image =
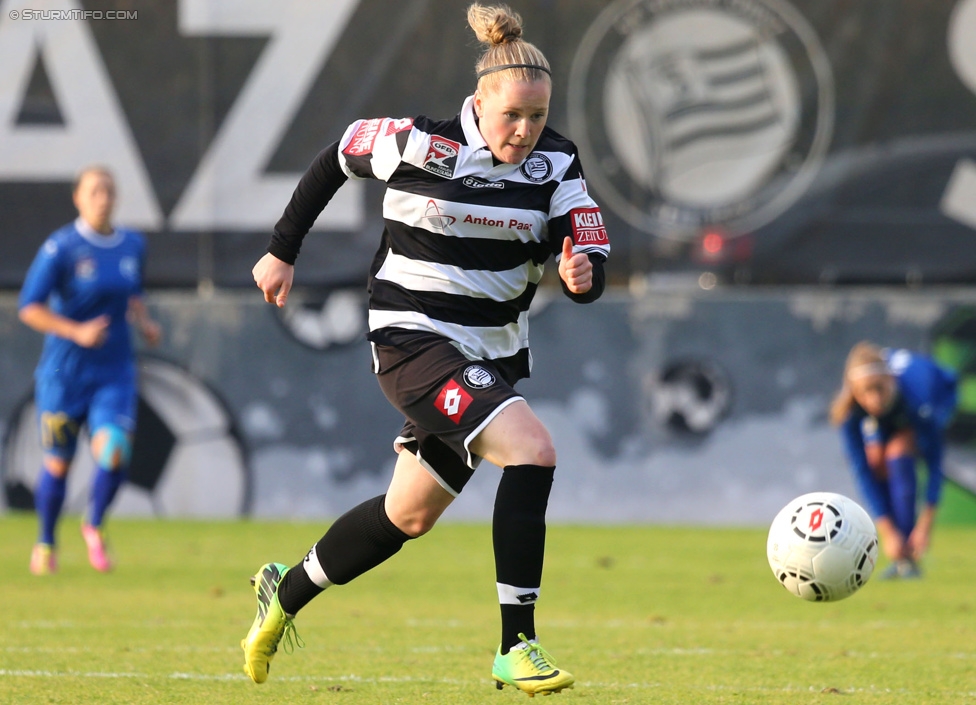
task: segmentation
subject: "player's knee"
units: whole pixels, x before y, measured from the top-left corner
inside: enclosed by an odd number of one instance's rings
[[[427,533],[433,528],[441,514],[441,512],[422,507],[413,509],[409,512],[398,512],[394,509],[391,514],[388,507],[388,515],[393,523],[398,529],[412,538],[417,538]]]
[[[92,436],[92,453],[98,466],[107,470],[119,470],[124,468],[128,465],[131,455],[131,442],[129,434],[119,426],[109,424],[98,428]]]
[[[551,438],[545,428],[540,428],[523,442],[519,444],[517,461],[510,464],[525,465],[534,465],[546,467],[554,467],[557,463],[556,450]]]
[[[52,476],[59,479],[66,476],[69,466],[68,460],[57,456],[49,455],[45,455],[43,459],[43,465],[46,471]]]
[[[888,443],[885,447],[885,459],[888,460],[899,457],[910,456],[914,454],[914,445],[912,437],[907,434],[896,434]]]
[[[542,447],[538,448],[534,459],[530,464],[546,467],[553,467],[557,465],[557,460],[555,448],[550,444],[546,447]]]
[[[532,465],[546,467],[553,467],[557,465],[557,458],[555,449],[551,442],[547,443],[542,442],[534,444],[530,443],[521,444],[507,455],[502,456],[501,467],[527,465]]]
[[[413,538],[418,538],[429,532],[434,526],[438,517],[416,516],[406,523],[406,528],[398,526],[404,533]]]
[[[502,461],[501,466],[518,465],[534,465],[548,467],[555,466],[557,461],[555,447],[548,431],[540,421],[520,428],[507,439],[503,447],[498,454],[498,459]]]

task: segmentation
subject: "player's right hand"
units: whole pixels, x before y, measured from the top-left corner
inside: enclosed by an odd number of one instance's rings
[[[108,336],[108,329],[110,322],[110,317],[104,314],[95,318],[80,322],[76,325],[72,339],[77,345],[87,348],[93,348],[102,347]]]
[[[269,252],[260,259],[252,269],[252,275],[259,289],[261,289],[267,302],[276,304],[280,308],[284,306],[293,283],[294,271],[294,266],[279,259]]]

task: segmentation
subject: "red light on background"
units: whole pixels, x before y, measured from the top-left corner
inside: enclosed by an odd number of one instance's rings
[[[702,250],[705,254],[714,256],[720,253],[724,246],[724,240],[720,234],[713,232],[709,232],[703,238],[701,244]]]

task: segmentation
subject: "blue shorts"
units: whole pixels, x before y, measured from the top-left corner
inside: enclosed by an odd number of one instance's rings
[[[134,432],[137,407],[137,385],[134,377],[124,374],[112,379],[90,382],[67,382],[56,377],[46,377],[35,380],[35,402],[43,452],[69,461],[74,456],[79,430],[86,423],[90,431],[109,424],[118,426],[128,433]]]

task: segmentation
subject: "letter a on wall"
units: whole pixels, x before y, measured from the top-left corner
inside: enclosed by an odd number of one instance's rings
[[[245,0],[179,0],[179,29],[183,36],[267,36],[271,38],[169,219],[172,230],[219,229],[264,230],[276,221],[302,174],[265,173],[265,168],[327,58],[338,41],[359,0],[332,0],[328,2]],[[354,182],[345,184],[316,222],[315,229],[355,229],[363,223],[363,185]]]
[[[94,163],[106,165],[115,173],[119,191],[119,203],[115,216],[121,224],[149,230],[161,230],[163,219],[145,168],[87,22],[81,19],[17,20],[16,13],[28,8],[36,10],[41,3],[19,0],[0,2],[0,170],[0,180],[25,181],[71,181],[81,167]],[[63,122],[59,125],[17,125],[17,119],[35,63],[43,59]],[[45,12],[82,12],[82,5],[71,0],[47,0],[42,4]]]

